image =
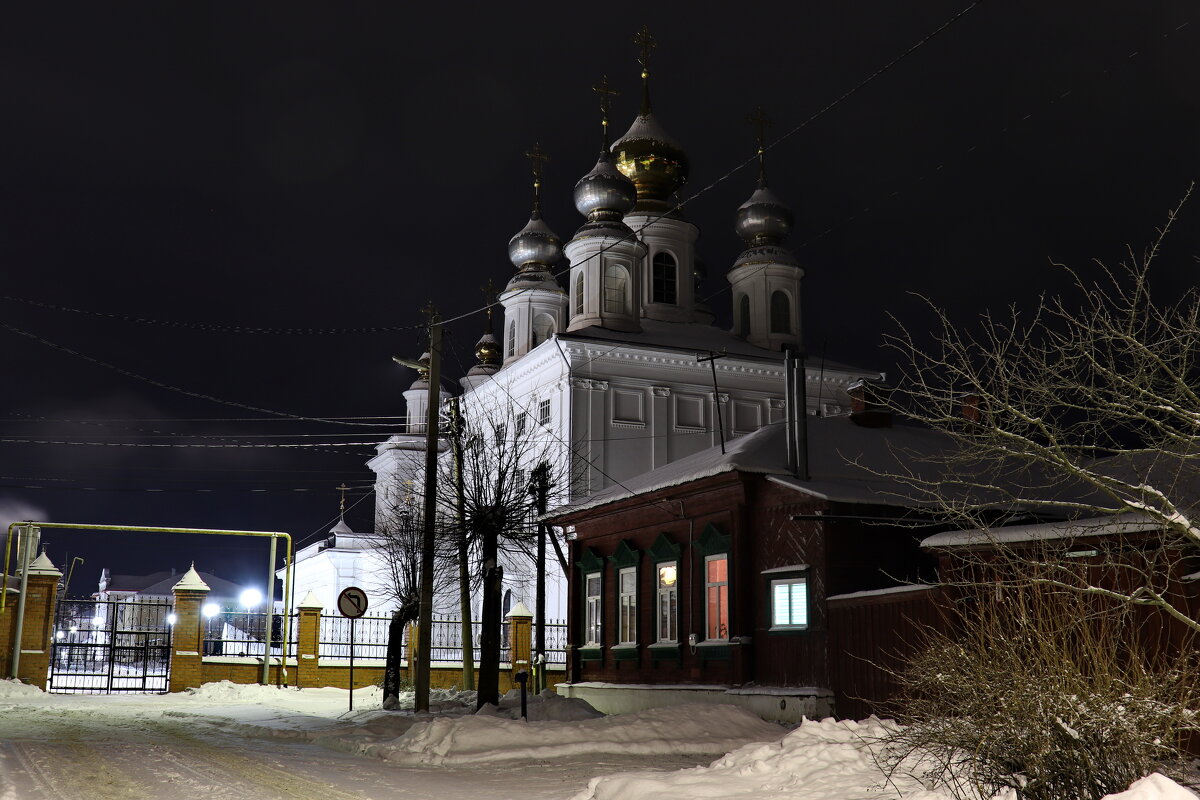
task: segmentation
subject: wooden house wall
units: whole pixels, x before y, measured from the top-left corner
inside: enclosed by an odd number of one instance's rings
[[[946,630],[946,619],[939,608],[942,597],[939,589],[904,592],[831,599],[827,603],[830,631],[827,651],[837,714],[841,717],[860,719],[873,714],[888,714],[888,702],[896,697],[899,686],[894,674],[915,651],[921,640],[920,629]]]

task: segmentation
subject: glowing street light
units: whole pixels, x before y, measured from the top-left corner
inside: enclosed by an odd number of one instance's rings
[[[169,625],[173,625],[177,623],[177,616],[173,611],[167,615],[166,620]]]
[[[241,605],[247,609],[253,608],[260,604],[263,600],[263,595],[261,591],[255,588],[246,588],[240,595],[239,600]]]
[[[202,614],[207,618],[211,618],[217,616],[220,612],[220,608],[218,604],[211,602],[203,604],[202,609]]]

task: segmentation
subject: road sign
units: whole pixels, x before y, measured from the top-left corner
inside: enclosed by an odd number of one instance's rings
[[[360,617],[366,612],[368,605],[368,600],[364,591],[357,587],[348,587],[339,594],[337,603],[338,609],[343,616],[352,619]]]

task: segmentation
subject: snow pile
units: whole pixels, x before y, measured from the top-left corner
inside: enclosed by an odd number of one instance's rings
[[[565,698],[552,689],[545,689],[540,694],[527,696],[526,719],[530,722],[555,721],[577,721],[602,717],[603,713],[598,711],[587,702],[579,698]],[[486,704],[475,713],[517,720],[521,718],[520,689],[512,689],[500,699],[499,705]]]
[[[945,790],[931,790],[909,774],[884,775],[873,758],[872,748],[893,723],[872,718],[861,722],[827,719],[820,722],[805,720],[800,727],[774,743],[750,744],[708,765],[671,773],[633,772],[591,779],[587,789],[571,800],[659,800],[664,797],[711,798],[753,798],[757,800],[920,800],[952,800],[953,796]],[[1195,794],[1157,773],[1134,783],[1129,790],[1105,800],[1198,800]],[[1011,789],[998,795],[996,800],[1012,800]]]
[[[1106,796],[1105,800],[1197,800],[1197,795],[1160,773],[1154,773],[1133,783],[1127,791]]]
[[[13,679],[2,679],[0,682],[0,699],[22,699],[46,695],[43,691],[35,686],[25,684]]]
[[[721,754],[752,741],[779,738],[784,729],[735,706],[695,705],[663,708],[615,716],[561,721],[526,722],[485,714],[456,717],[437,717],[419,721],[398,738],[369,740],[359,730],[350,742],[343,733],[319,738],[320,743],[406,765],[464,765],[528,759],[548,759],[611,754],[646,756],[652,755]],[[571,714],[579,714],[579,708],[560,706]]]

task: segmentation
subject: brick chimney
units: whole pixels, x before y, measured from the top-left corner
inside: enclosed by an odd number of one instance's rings
[[[878,382],[861,379],[849,386],[847,390],[851,400],[851,420],[860,426],[874,428],[892,426],[892,415],[888,403],[892,388]]]

